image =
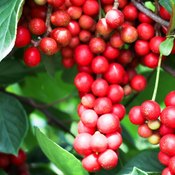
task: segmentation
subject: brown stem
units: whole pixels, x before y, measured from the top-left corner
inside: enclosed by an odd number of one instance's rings
[[[166,27],[170,26],[169,25],[169,22],[165,20],[164,20],[148,9],[146,8],[140,3],[135,0],[131,0],[131,1],[135,6],[138,10],[142,12],[148,16],[156,22]]]

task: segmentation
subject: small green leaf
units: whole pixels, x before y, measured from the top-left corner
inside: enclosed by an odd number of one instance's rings
[[[28,129],[28,125],[26,113],[23,107],[16,98],[13,97],[9,95],[2,93],[0,93],[0,139],[0,152],[15,154],[19,153],[18,152],[18,150],[21,145],[26,134]]]
[[[47,137],[37,128],[36,129],[36,136],[39,144],[41,148],[44,153],[49,159],[52,162],[66,175],[88,175],[88,174],[83,168],[80,161],[72,154],[67,151],[66,150],[62,148],[54,142]]]
[[[174,43],[174,38],[166,38],[166,40],[161,43],[159,47],[160,51],[161,54],[165,56],[171,55],[169,54],[171,53]]]
[[[0,57],[0,61],[7,56],[14,46],[16,37],[16,30],[19,17],[21,13],[21,10],[24,0],[1,0],[0,3],[0,42],[0,51],[1,55]]]
[[[134,167],[132,173],[131,171],[131,175],[149,175],[147,173],[143,171],[136,167]]]
[[[157,157],[158,153],[158,150],[147,150],[142,152],[130,160],[123,168],[118,174],[119,175],[130,175],[132,172],[134,167],[136,167],[141,170],[148,174],[160,173],[162,171],[164,167],[160,164]]]

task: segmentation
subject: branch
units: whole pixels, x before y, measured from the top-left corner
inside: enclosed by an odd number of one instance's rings
[[[148,9],[146,8],[140,3],[135,0],[131,0],[131,1],[135,6],[138,10],[142,12],[148,16],[156,22],[166,27],[170,26],[169,25],[169,22],[165,20],[164,20]]]
[[[0,91],[1,91],[18,99],[21,103],[26,104],[40,111],[47,117],[48,121],[48,123],[56,126],[64,131],[68,133],[74,137],[76,136],[64,125],[62,121],[58,120],[48,109],[42,107],[44,106],[48,106],[46,107],[50,106],[42,103],[38,103],[34,100],[33,99],[21,96],[8,92],[3,89],[0,89]]]

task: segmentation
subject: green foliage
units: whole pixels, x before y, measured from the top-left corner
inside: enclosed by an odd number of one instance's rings
[[[168,38],[160,44],[160,53],[165,56],[171,55],[169,54],[171,53],[174,43],[174,39],[175,38],[171,37],[169,38]]]
[[[0,93],[0,118],[0,152],[15,154],[19,153],[18,152],[19,147],[20,147],[27,132],[28,128],[28,124],[26,114],[24,109],[17,99],[14,98],[14,97],[7,95],[3,93]]]
[[[39,144],[42,150],[52,163],[53,162],[64,174],[75,175],[88,175],[88,173],[82,168],[81,163],[73,154],[71,154],[67,151],[62,148],[55,143],[44,135],[37,127],[35,131],[36,132],[36,136]]]
[[[21,14],[21,10],[24,0],[1,0],[0,3],[0,42],[0,51],[1,55],[0,57],[0,61],[6,57],[12,49],[14,45],[16,37],[16,30],[18,21]]]
[[[0,175],[7,175],[4,171],[0,170]]]
[[[159,3],[167,10],[171,13],[172,11],[171,0],[159,0]]]

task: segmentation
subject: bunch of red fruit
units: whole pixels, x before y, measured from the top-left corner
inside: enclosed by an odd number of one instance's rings
[[[25,175],[29,175],[28,166],[27,168],[26,159],[26,153],[21,149],[20,149],[17,156],[12,155],[10,154],[0,153],[0,168],[1,168],[5,171],[10,175],[12,174]]]
[[[138,133],[141,137],[148,138],[149,142],[153,144],[159,144],[160,148],[160,151],[158,155],[158,158],[161,163],[168,167],[163,170],[162,175],[174,175],[175,173],[175,120],[175,91],[172,91],[166,95],[164,102],[165,102],[166,107],[161,111],[159,104],[157,102],[150,100],[148,100],[142,103],[141,106],[135,106],[131,109],[129,113],[129,117],[130,121],[134,124],[139,125],[138,129]]]

